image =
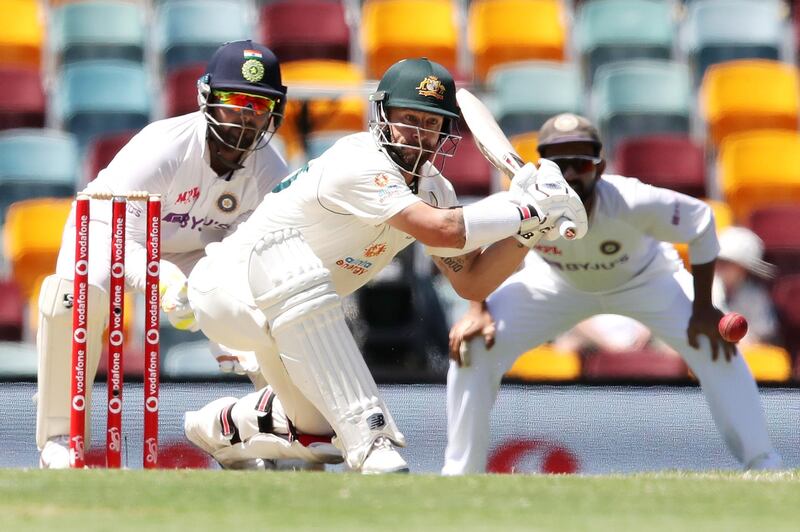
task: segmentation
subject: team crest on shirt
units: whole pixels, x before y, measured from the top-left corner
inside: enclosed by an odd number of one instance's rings
[[[446,89],[443,83],[435,76],[426,76],[420,83],[417,88],[419,94],[423,96],[428,96],[436,98],[438,100],[443,100]]]
[[[235,210],[238,206],[238,201],[236,197],[232,194],[226,192],[220,196],[217,200],[216,205],[222,212],[229,213]]]
[[[364,250],[364,256],[371,258],[378,256],[382,254],[386,251],[387,247],[385,243],[381,243],[377,244],[372,244]]]
[[[374,178],[374,182],[377,186],[381,188],[385,187],[388,183],[389,182],[389,178],[386,174],[382,173],[380,174]]]
[[[600,250],[603,254],[608,255],[612,255],[618,252],[621,248],[621,244],[615,241],[609,241],[605,241],[600,244]]]

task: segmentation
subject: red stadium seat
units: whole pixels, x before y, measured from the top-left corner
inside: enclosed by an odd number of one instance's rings
[[[17,342],[22,341],[24,322],[24,308],[25,304],[19,286],[12,280],[4,280],[0,282],[0,312],[0,340],[5,341],[13,341]]]
[[[485,196],[491,193],[492,187],[492,167],[480,152],[474,142],[470,134],[465,133],[457,148],[455,156],[447,160],[444,166],[443,173],[453,185],[459,198],[466,196]]]
[[[94,139],[89,145],[85,159],[85,167],[86,183],[95,179],[100,171],[104,169],[113,159],[121,148],[126,145],[137,132],[135,131],[126,131],[124,132],[101,136]]]
[[[350,32],[345,20],[344,9],[342,3],[328,0],[281,0],[268,3],[261,8],[260,40],[272,50],[281,62],[306,59],[328,59],[348,61],[350,48]]]
[[[672,189],[696,197],[706,197],[704,148],[685,135],[653,135],[651,136],[624,138],[619,144],[614,155],[614,165],[617,172],[622,175],[639,178],[644,182],[657,186]]]
[[[790,203],[760,208],[752,213],[749,220],[749,226],[764,242],[764,259],[776,265],[780,274],[800,273],[800,204]]]
[[[40,71],[37,67],[15,66],[0,66],[0,84],[3,88],[3,97],[0,101],[0,129],[7,129],[24,127],[33,128],[44,128],[46,107]]]
[[[772,296],[780,322],[785,345],[791,354],[794,360],[795,378],[800,377],[800,273],[779,277],[775,280],[772,289]]]
[[[630,381],[635,380],[658,381],[676,381],[688,379],[688,368],[680,357],[645,349],[638,351],[602,351],[586,357],[583,363],[583,377],[588,381]]]
[[[178,67],[168,73],[165,82],[165,112],[167,117],[172,117],[194,112],[198,110],[197,94],[197,81],[205,72],[205,63],[197,63],[189,65]]]

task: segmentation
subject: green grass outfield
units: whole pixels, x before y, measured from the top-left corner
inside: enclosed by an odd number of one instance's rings
[[[416,532],[431,530],[710,530],[771,532],[781,530],[800,531],[800,471],[763,474],[711,473],[701,474],[675,472],[611,476],[515,476],[493,475],[446,478],[430,475],[397,475],[374,477],[346,474],[276,472],[99,470],[54,471],[0,469],[0,531],[46,530],[50,532],[113,530],[237,531],[284,530],[392,530]]]

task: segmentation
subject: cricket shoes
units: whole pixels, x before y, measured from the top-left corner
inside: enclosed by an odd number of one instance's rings
[[[388,438],[384,436],[379,436],[375,441],[369,453],[362,464],[361,470],[361,474],[409,473],[409,469],[408,464],[395,449],[394,446]]]
[[[65,435],[60,435],[49,438],[42,449],[40,456],[39,467],[43,469],[66,469],[70,467],[70,460],[69,437]]]
[[[213,442],[207,441],[204,436],[203,425],[205,421],[202,411],[187,411],[184,417],[184,431],[185,435],[189,441],[212,457],[223,469],[234,470],[270,470],[275,469],[275,464],[273,460],[251,459],[244,459],[236,460],[235,458],[227,459],[220,458],[217,453],[221,448]]]

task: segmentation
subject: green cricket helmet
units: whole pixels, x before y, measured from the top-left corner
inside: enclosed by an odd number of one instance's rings
[[[457,144],[461,137],[457,134],[457,121],[460,116],[460,110],[457,104],[455,83],[451,74],[441,65],[426,58],[403,59],[390,67],[384,74],[375,93],[370,96],[371,107],[370,129],[381,147],[385,149],[394,162],[413,175],[419,176],[418,171],[425,162],[434,160],[437,156],[450,157],[454,154]],[[405,108],[440,115],[444,120],[435,149],[398,143],[393,140],[387,113],[389,108]],[[398,150],[413,148],[420,150],[415,161],[404,161]],[[401,128],[412,126],[394,123]]]

